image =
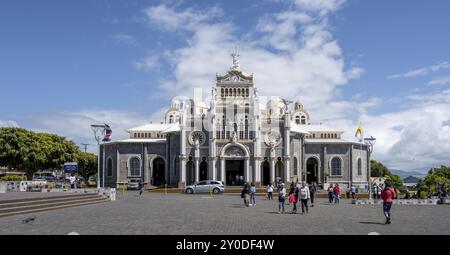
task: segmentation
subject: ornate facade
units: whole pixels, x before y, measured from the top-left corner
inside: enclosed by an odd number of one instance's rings
[[[280,180],[284,182],[298,181],[315,182],[320,186],[326,188],[329,183],[339,183],[345,187],[351,183],[361,190],[367,190],[370,160],[367,145],[341,139],[343,132],[323,125],[310,124],[310,115],[301,102],[296,102],[290,110],[290,101],[273,97],[263,104],[253,81],[253,75],[240,70],[238,56],[233,53],[233,65],[225,74],[216,76],[216,82],[209,105],[200,98],[188,99],[174,99],[165,114],[165,122],[158,124],[151,124],[129,129],[130,139],[111,142],[101,145],[101,178],[105,180],[105,185],[115,187],[132,179],[138,179],[156,187],[166,182],[171,186],[182,187],[203,180],[211,179],[223,181],[227,186],[240,185],[244,182],[253,182],[259,187]]]

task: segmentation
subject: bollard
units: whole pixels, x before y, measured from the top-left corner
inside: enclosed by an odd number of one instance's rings
[[[165,195],[167,195],[167,184],[165,184]]]

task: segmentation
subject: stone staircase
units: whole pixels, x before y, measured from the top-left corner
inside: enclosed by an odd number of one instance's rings
[[[42,197],[29,198],[6,200],[0,200],[0,217],[44,211],[65,208],[78,206],[87,205],[109,201],[110,199],[96,193],[91,193],[89,194],[61,195],[62,196]]]

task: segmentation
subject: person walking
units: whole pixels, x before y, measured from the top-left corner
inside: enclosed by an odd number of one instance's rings
[[[279,209],[278,214],[283,213],[284,215],[285,209],[285,199],[286,193],[285,184],[283,183],[281,183],[278,193],[279,207]]]
[[[295,185],[294,191],[289,197],[290,203],[294,204],[293,205],[293,208],[291,213],[294,214],[298,213],[297,212],[297,204],[299,197],[299,187],[298,189]]]
[[[256,188],[254,183],[252,181],[250,188],[250,196],[251,204],[249,205],[254,206],[256,205]]]
[[[330,184],[328,190],[329,205],[330,204],[332,204],[334,200],[334,191],[333,184]]]
[[[314,181],[309,187],[310,194],[311,206],[312,207],[314,207],[314,202],[315,194],[317,189]]]
[[[273,188],[274,188],[272,184],[273,183],[269,183],[267,187],[268,199],[269,200],[273,200]]]
[[[241,194],[241,198],[243,198],[245,207],[249,207],[249,202],[250,198],[249,191],[250,193],[249,188],[249,187],[247,183],[245,183],[242,190]]]
[[[303,182],[302,187],[299,192],[299,196],[301,201],[302,210],[302,214],[304,214],[306,208],[306,213],[308,213],[308,200],[310,197],[310,191],[305,182],[304,184]]]
[[[340,201],[341,191],[338,183],[337,182],[333,190],[334,197],[335,201],[334,200],[335,204],[339,204]]]
[[[138,187],[139,189],[139,198],[140,198],[144,191],[145,187],[145,185],[141,182],[143,181],[139,181]]]
[[[352,199],[356,199],[356,188],[352,183],[350,191],[351,193]]]
[[[397,197],[397,195],[395,191],[392,187],[390,183],[388,183],[384,186],[386,187],[381,191],[381,198],[383,201],[383,212],[386,218],[386,220],[385,224],[391,224],[391,216],[390,212],[393,200]]]

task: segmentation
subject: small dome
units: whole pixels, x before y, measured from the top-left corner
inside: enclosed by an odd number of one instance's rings
[[[173,101],[172,99],[171,108],[174,109],[180,109],[181,101],[176,99],[174,99]]]
[[[295,109],[296,111],[301,110],[303,110],[303,105],[301,101],[299,99],[295,104]]]

